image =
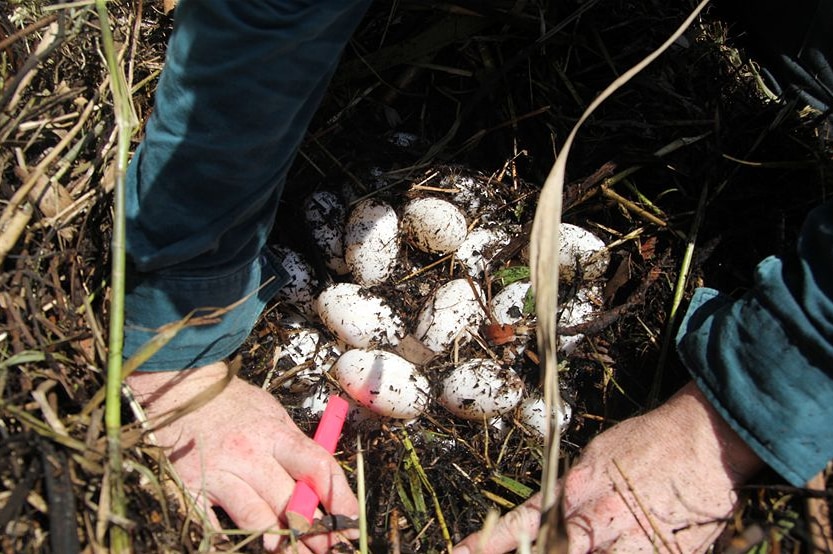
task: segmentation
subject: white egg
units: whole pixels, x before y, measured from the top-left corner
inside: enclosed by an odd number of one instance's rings
[[[327,341],[319,330],[308,328],[300,328],[289,331],[286,336],[286,340],[277,353],[277,378],[283,382],[283,387],[294,391],[303,390],[320,381],[322,376],[342,353],[336,344]]]
[[[475,283],[473,288],[467,279],[455,279],[439,287],[423,306],[418,315],[414,336],[433,352],[442,353],[457,339],[462,343],[467,342],[470,338],[467,328],[477,328],[485,319],[482,304],[482,292]]]
[[[338,389],[328,382],[324,382],[319,386],[314,388],[311,393],[302,399],[299,406],[308,410],[312,416],[320,416],[324,411],[328,403],[330,395],[338,393]]]
[[[514,325],[521,321],[526,316],[523,312],[524,305],[531,287],[530,282],[515,281],[506,286],[493,296],[490,304],[491,308],[492,314],[497,322],[503,325]],[[530,318],[535,314],[529,314]]]
[[[442,391],[438,399],[439,403],[454,415],[465,419],[480,420],[502,414],[516,407],[522,398],[524,388],[522,380],[513,370],[506,368],[489,359],[472,359],[451,370],[442,383]]]
[[[572,281],[577,277],[579,268],[583,280],[588,281],[596,280],[604,274],[610,262],[610,254],[604,242],[594,234],[578,226],[567,223],[561,223],[559,230],[559,280],[564,281]]]
[[[500,228],[489,228],[481,227],[472,230],[458,247],[455,254],[456,258],[465,266],[469,275],[475,277],[481,275],[500,248],[510,242],[510,236]]]
[[[590,322],[598,312],[598,300],[601,296],[601,288],[598,284],[587,288],[582,288],[577,291],[574,297],[559,308],[558,328],[563,328]],[[568,355],[574,351],[577,346],[583,339],[584,335],[579,334],[570,336],[558,335],[558,349]]]
[[[442,186],[449,187],[457,191],[453,197],[454,202],[465,209],[469,216],[474,217],[480,214],[483,210],[484,206],[488,204],[489,200],[486,192],[487,188],[482,181],[469,175],[464,175],[458,170],[454,170],[439,181]]]
[[[424,411],[428,403],[429,384],[426,378],[419,374],[415,365],[392,353],[380,350],[369,350],[355,349],[345,352],[335,363],[333,371],[340,385],[355,401],[374,412],[382,416],[400,419],[410,419],[418,416]]]
[[[344,258],[344,226],[346,214],[346,207],[337,195],[332,192],[323,190],[312,193],[304,203],[304,216],[311,233],[313,240],[321,252],[326,266],[337,275],[344,275],[350,272]]]
[[[390,276],[398,256],[399,246],[398,218],[393,208],[384,202],[371,198],[359,202],[351,212],[345,227],[345,260],[355,281],[366,286],[382,283]]]
[[[401,223],[402,231],[407,240],[417,248],[425,252],[443,254],[455,251],[467,236],[467,226],[464,214],[452,203],[439,198],[426,197],[411,200],[404,207],[402,211]]]
[[[272,249],[281,259],[281,264],[291,280],[277,292],[277,298],[295,306],[303,313],[309,316],[313,311],[312,303],[314,292],[318,284],[311,266],[298,252],[282,246],[277,246]]]
[[[543,439],[547,423],[547,409],[543,398],[537,396],[533,396],[526,399],[522,402],[519,417],[520,422],[532,433],[540,439]],[[560,431],[563,435],[572,420],[572,406],[562,399],[560,405],[554,408],[553,412],[559,421]]]
[[[336,283],[328,286],[320,293],[316,301],[317,311],[325,326],[347,345],[357,348],[367,348],[386,345],[395,346],[404,334],[404,325],[401,319],[383,299],[362,288],[360,285],[351,283]]]

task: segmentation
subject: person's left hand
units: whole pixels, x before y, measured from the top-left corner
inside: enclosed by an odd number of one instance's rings
[[[563,488],[563,509],[570,554],[584,554],[590,552],[667,552],[691,554],[704,553],[721,533],[737,499],[736,488],[762,467],[762,462],[718,414],[695,385],[690,382],[665,404],[644,415],[626,420],[595,437],[584,450],[579,460],[558,486]],[[533,540],[540,524],[540,492],[501,519],[488,535],[483,530],[466,538],[454,549],[454,554],[499,554],[516,549],[521,532]]]
[[[333,457],[298,428],[278,401],[265,391],[234,376],[219,393],[202,406],[154,432],[184,484],[218,527],[217,520],[209,508],[215,506],[222,508],[241,529],[260,531],[286,527],[284,511],[297,479],[303,479],[315,490],[327,512],[355,518],[358,513],[358,504],[342,470]],[[226,363],[216,363],[205,367],[177,372],[138,372],[128,377],[128,383],[154,423],[165,416],[168,411],[179,408],[207,389],[223,380],[227,374]],[[297,543],[299,552],[322,554],[338,543],[357,538],[354,531],[312,535]],[[269,551],[289,542],[277,534],[264,534],[264,544]]]

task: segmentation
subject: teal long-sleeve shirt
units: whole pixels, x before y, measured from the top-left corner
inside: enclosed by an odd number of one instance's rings
[[[710,289],[697,289],[677,336],[678,353],[699,386],[720,414],[765,462],[793,485],[802,486],[833,457],[833,202],[827,202],[810,213],[805,222],[794,255],[786,258],[768,257],[756,267],[754,286],[741,298],[732,300]]]

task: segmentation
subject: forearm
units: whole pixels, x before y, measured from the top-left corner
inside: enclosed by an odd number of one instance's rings
[[[152,115],[147,124],[144,140],[130,164],[127,183],[127,246],[130,262],[127,300],[125,354],[131,356],[163,325],[174,322],[201,308],[224,308],[246,299],[215,324],[190,327],[181,332],[142,368],[146,370],[173,370],[212,363],[230,354],[242,343],[265,304],[287,279],[279,264],[263,250],[274,219],[287,172],[346,43],[370,1],[364,0],[299,3],[182,0],[179,4]]]
[[[801,486],[833,456],[833,433],[830,426],[833,386],[833,286],[833,204],[829,203],[814,211],[808,218],[801,236],[795,257],[784,260],[769,258],[758,266],[754,288],[735,302],[707,290],[698,290],[678,335],[678,349],[683,362],[691,371],[700,388],[718,412],[755,452],[792,484]]]

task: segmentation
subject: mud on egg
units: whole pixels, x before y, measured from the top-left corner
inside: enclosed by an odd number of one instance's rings
[[[387,203],[371,198],[359,202],[350,213],[344,230],[344,242],[345,260],[355,281],[362,285],[369,286],[382,283],[391,275],[399,252],[399,219],[394,209]]]
[[[324,190],[313,192],[304,202],[304,217],[311,234],[313,241],[320,251],[325,264],[329,269],[338,275],[344,275],[350,272],[344,258],[344,229],[346,214],[346,207],[339,197],[335,193]]]
[[[335,283],[325,288],[316,299],[316,310],[324,325],[344,343],[355,348],[370,348],[380,346],[396,346],[404,334],[404,324],[401,319],[382,298],[365,289],[360,285],[352,283]]]
[[[479,286],[464,279],[456,279],[441,285],[424,304],[417,317],[417,324],[414,336],[425,346],[435,353],[443,353],[456,339],[465,344],[470,338],[467,328],[478,328],[485,318],[483,296]]]
[[[522,379],[511,369],[504,367],[490,359],[472,359],[452,369],[443,380],[438,402],[451,413],[461,418],[471,420],[484,420],[508,412],[517,406],[522,399],[524,388]]]
[[[426,378],[419,373],[416,366],[395,354],[381,350],[352,349],[346,352],[337,360],[333,367],[333,371],[339,384],[350,397],[358,403],[379,415],[399,419],[410,419],[421,415],[428,404],[429,383]]]
[[[467,236],[468,230],[465,217],[460,209],[450,202],[437,197],[425,197],[411,200],[402,208],[401,229],[406,240],[420,250],[428,253],[447,254],[457,249]]]

